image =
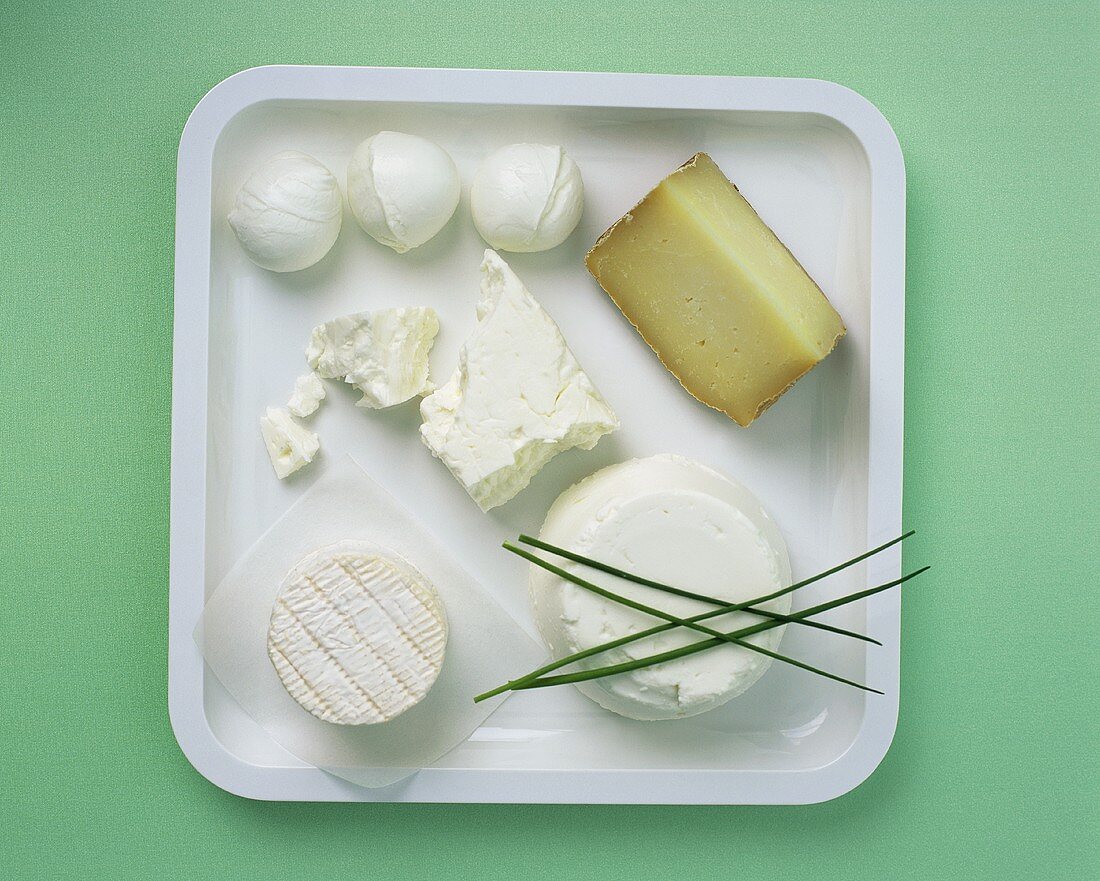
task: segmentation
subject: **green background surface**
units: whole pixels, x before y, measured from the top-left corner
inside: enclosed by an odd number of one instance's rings
[[[267,2],[37,3],[0,0],[0,833],[0,876],[18,878],[690,878],[745,877],[886,879],[1098,877],[1097,508],[1098,104],[1098,4],[758,3],[729,2],[474,3]],[[261,804],[225,794],[195,773],[174,743],[166,712],[166,635],[174,180],[177,143],[189,110],[212,85],[241,68],[274,62],[639,71],[820,77],[849,85],[877,104],[899,133],[909,171],[905,520],[922,531],[906,560],[936,567],[905,603],[902,708],[896,741],[877,773],[854,792],[826,805],[794,808],[718,808]]]

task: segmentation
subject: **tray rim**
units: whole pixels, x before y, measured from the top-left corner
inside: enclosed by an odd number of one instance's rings
[[[864,148],[871,171],[871,269],[868,472],[868,547],[901,532],[904,367],[905,171],[900,144],[889,122],[869,100],[843,85],[818,79],[632,73],[268,65],[242,70],[212,87],[191,112],[181,137],[177,163],[173,351],[169,591],[168,708],[172,731],[185,757],[210,783],[238,796],[259,800],[465,803],[730,804],[809,804],[835,799],[863,783],[886,756],[897,727],[900,677],[900,592],[887,592],[867,601],[868,625],[885,638],[869,678],[887,694],[868,703],[857,737],[843,754],[825,766],[804,770],[656,769],[644,770],[424,769],[406,781],[376,791],[357,787],[314,768],[252,766],[227,750],[210,729],[203,702],[204,663],[190,635],[203,608],[205,544],[208,329],[212,159],[219,134],[238,113],[257,103],[272,100],[366,101],[622,107],[805,113],[828,117],[848,129]],[[874,560],[868,575],[883,581],[901,574],[901,550],[896,548]]]

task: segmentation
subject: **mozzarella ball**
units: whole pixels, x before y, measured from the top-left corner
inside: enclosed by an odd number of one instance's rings
[[[296,151],[286,151],[271,157],[250,176],[237,194],[234,207],[227,218],[245,252],[253,262],[266,269],[277,272],[293,272],[312,266],[326,255],[338,237],[342,216],[342,198],[337,180],[328,169],[314,158]]]
[[[453,215],[459,201],[461,185],[458,171],[451,157],[438,145],[421,137],[385,130],[362,142],[355,150],[348,168],[347,185],[350,208],[360,225],[373,239],[401,254],[421,245],[436,235]]]
[[[579,168],[561,147],[532,144],[515,144],[498,150],[485,159],[476,174],[471,189],[471,207],[475,226],[485,241],[497,249],[513,252],[534,252],[547,250],[561,244],[577,226],[583,210],[583,184]]]

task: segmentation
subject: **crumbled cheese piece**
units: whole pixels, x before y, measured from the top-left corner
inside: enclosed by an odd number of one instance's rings
[[[319,375],[314,371],[297,378],[293,392],[287,404],[287,409],[295,416],[302,418],[307,417],[317,410],[321,400],[325,398],[326,391]]]
[[[317,435],[295,421],[286,408],[268,408],[265,415],[260,421],[263,438],[272,464],[279,479],[283,479],[311,462],[319,450],[320,445]]]
[[[431,391],[428,357],[439,328],[438,316],[433,309],[425,307],[407,307],[346,315],[314,328],[306,354],[309,364],[324,378],[341,378],[364,393],[357,405],[374,409],[390,407]]]

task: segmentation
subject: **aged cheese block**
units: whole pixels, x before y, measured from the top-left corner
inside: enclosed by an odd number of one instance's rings
[[[742,426],[748,426],[798,379],[823,359],[845,334],[844,324],[821,290],[706,153],[699,153],[661,182],[641,202],[602,235],[585,259],[589,270],[684,387],[700,401],[729,415]]]

